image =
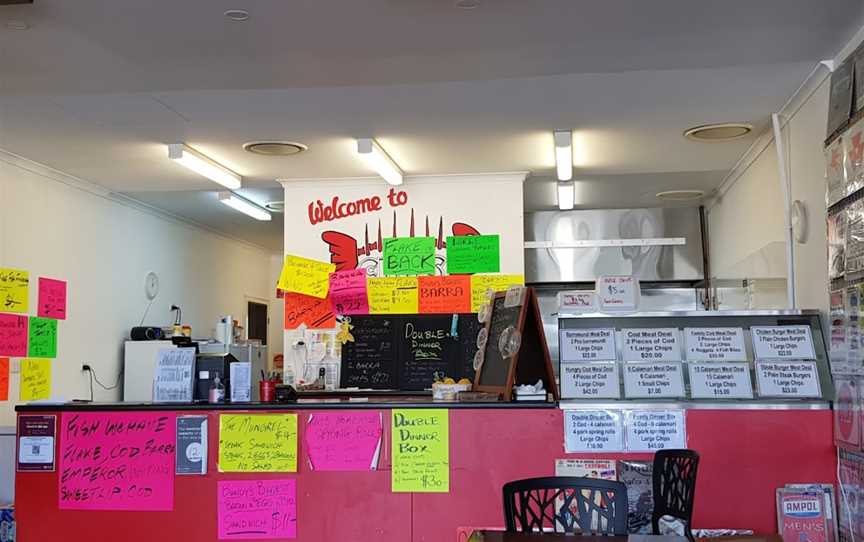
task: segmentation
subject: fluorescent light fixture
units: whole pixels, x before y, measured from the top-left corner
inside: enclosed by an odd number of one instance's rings
[[[368,138],[361,138],[356,140],[357,146],[357,152],[359,156],[369,167],[375,171],[388,183],[392,185],[402,185],[404,174],[398,166],[377,143],[374,139]]]
[[[236,210],[260,221],[270,221],[272,217],[270,212],[258,205],[249,201],[234,193],[230,192],[219,192],[218,197],[220,202]]]
[[[560,210],[571,210],[574,208],[575,200],[575,184],[572,182],[557,182],[558,198],[558,206]]]
[[[572,179],[573,162],[572,135],[572,131],[554,131],[555,156],[557,171],[557,176],[559,181],[568,181]]]
[[[189,169],[229,189],[234,190],[239,189],[242,185],[242,177],[234,172],[182,143],[168,145],[169,154],[169,158]]]

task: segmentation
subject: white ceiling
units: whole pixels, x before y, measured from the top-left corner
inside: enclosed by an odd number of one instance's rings
[[[711,191],[753,139],[724,144],[697,144],[680,137],[689,126],[718,121],[747,121],[764,130],[770,113],[778,109],[820,59],[832,57],[864,22],[864,3],[857,0],[776,0],[715,2],[686,0],[484,0],[477,11],[458,10],[451,0],[293,0],[289,2],[205,0],[126,2],[38,0],[31,6],[0,7],[0,147],[274,250],[282,244],[278,221],[263,226],[223,208],[208,191],[216,186],[166,160],[165,143],[184,141],[243,174],[250,189],[278,190],[275,179],[369,176],[351,152],[353,137],[374,135],[409,175],[527,170],[539,178],[526,183],[526,209],[549,208],[553,162],[551,130],[574,129],[576,178],[583,179],[584,206],[615,207],[654,205],[656,191],[691,187]],[[270,138],[302,141],[310,150],[296,157],[272,158],[249,155],[239,147],[244,141]],[[251,19],[244,23],[226,22],[222,11],[239,7],[250,10]],[[27,21],[31,29],[11,32],[2,24],[11,19]]]

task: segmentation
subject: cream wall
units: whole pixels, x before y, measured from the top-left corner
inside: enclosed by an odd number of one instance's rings
[[[767,137],[767,143],[752,163],[742,169],[737,178],[730,179],[722,193],[708,208],[711,263],[714,277],[721,279],[785,279],[787,274],[784,229],[783,198],[779,181],[775,143],[772,137]],[[826,69],[816,75],[817,79],[793,109],[784,113],[783,143],[786,154],[791,199],[805,202],[808,220],[808,233],[803,243],[795,242],[793,252],[797,308],[827,310],[828,301],[826,251],[824,162],[822,152],[827,116],[829,87]],[[759,308],[771,306],[786,306],[785,294],[778,298],[769,295]]]
[[[53,395],[69,400],[89,398],[88,380],[80,365],[90,363],[103,383],[114,384],[122,367],[122,345],[131,327],[140,323],[148,304],[144,292],[144,277],[150,270],[160,275],[160,292],[143,323],[161,326],[171,322],[170,304],[179,304],[183,310],[183,321],[192,325],[194,336],[211,336],[218,315],[229,313],[241,318],[246,314],[246,296],[270,300],[275,294],[271,255],[263,250],[113,199],[109,194],[48,169],[4,154],[0,156],[0,266],[28,269],[31,278],[30,307],[36,307],[36,283],[40,275],[69,281],[68,319],[59,323],[58,357],[53,364]],[[11,374],[10,402],[0,402],[0,426],[13,424],[19,374]],[[120,389],[106,392],[97,386],[94,390],[96,401],[121,400]],[[269,341],[281,344],[281,332]]]

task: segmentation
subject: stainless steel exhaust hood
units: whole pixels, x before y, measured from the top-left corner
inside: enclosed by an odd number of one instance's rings
[[[666,208],[551,211],[525,213],[525,261],[526,283],[592,282],[600,275],[633,275],[642,281],[661,281],[696,282],[703,279],[703,258],[698,207],[685,208]]]

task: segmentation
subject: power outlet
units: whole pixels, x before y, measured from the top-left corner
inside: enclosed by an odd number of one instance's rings
[[[15,374],[19,374],[21,369],[20,368],[20,362],[21,360],[16,358],[12,358],[10,362],[10,373]]]

